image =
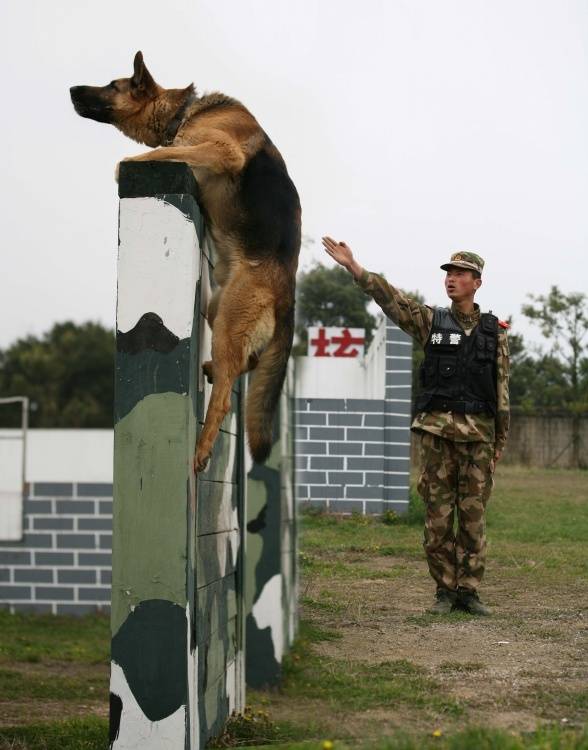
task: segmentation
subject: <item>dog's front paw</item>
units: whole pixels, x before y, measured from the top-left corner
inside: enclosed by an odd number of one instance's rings
[[[210,458],[210,453],[207,453],[199,449],[194,456],[193,465],[195,473],[199,473],[205,471],[208,465]]]
[[[125,162],[134,161],[133,157],[127,157],[123,159],[116,165],[115,170],[115,180],[117,184],[119,181],[120,172],[120,168],[122,163]]]

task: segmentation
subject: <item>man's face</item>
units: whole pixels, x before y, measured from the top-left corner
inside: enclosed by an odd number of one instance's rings
[[[457,302],[474,297],[476,290],[481,286],[481,279],[475,278],[472,271],[457,267],[451,267],[446,271],[445,283],[446,293],[451,300]]]

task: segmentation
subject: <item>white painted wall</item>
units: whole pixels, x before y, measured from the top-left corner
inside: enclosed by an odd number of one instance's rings
[[[173,206],[159,199],[150,197],[120,199],[118,271],[117,330],[125,332],[131,330],[145,313],[152,311],[161,317],[167,329],[183,340],[190,336],[193,324],[195,288],[199,273],[200,253],[194,251],[199,245],[194,223]]]
[[[366,371],[366,391],[369,395],[366,398],[383,399],[385,395],[386,361],[386,318],[379,316],[378,326],[374,332],[374,336],[365,357]]]
[[[98,482],[111,483],[113,479],[113,447],[114,431],[107,429],[29,429],[27,439],[27,459],[26,482]],[[18,461],[18,468],[20,472],[20,460],[14,447],[9,450],[0,450],[0,477],[14,470],[14,463]],[[0,446],[16,445],[16,438],[22,434],[20,430],[1,429],[0,434]]]
[[[27,435],[25,482],[62,482],[111,483],[113,479],[113,442],[114,434],[112,430],[44,429],[29,429]],[[19,541],[22,537],[23,501],[22,474],[22,431],[18,429],[0,429],[0,541]]]
[[[19,541],[22,537],[22,507],[23,497],[22,474],[23,448],[23,431],[19,429],[5,431],[10,434],[0,434],[0,541]]]
[[[386,339],[386,319],[382,317],[369,348],[365,356],[354,358],[340,358],[299,356],[296,360],[296,398],[345,398],[368,399],[385,399],[385,361]]]

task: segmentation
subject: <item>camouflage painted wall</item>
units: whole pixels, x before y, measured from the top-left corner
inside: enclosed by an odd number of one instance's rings
[[[233,393],[233,408],[225,420],[207,472],[195,484],[191,463],[198,425],[202,420],[211,393],[201,374],[200,363],[209,356],[210,333],[204,317],[210,292],[213,254],[196,201],[197,187],[190,170],[184,164],[162,163],[122,164],[119,188],[120,198],[116,366],[112,608],[111,749],[195,750],[221,728],[231,710],[242,707],[244,695],[242,580],[243,449],[242,400],[239,386]]]
[[[293,426],[294,389],[293,385],[294,371],[292,361],[277,415],[274,422],[274,443],[270,457],[265,464],[253,463],[247,474],[247,540],[245,601],[246,613],[246,681],[248,686],[256,688],[280,683],[283,656],[288,652],[296,633],[297,623],[296,512],[294,503]]]

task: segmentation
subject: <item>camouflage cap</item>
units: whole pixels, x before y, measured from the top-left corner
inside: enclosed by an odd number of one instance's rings
[[[447,270],[451,267],[457,267],[469,270],[476,271],[481,274],[483,270],[485,262],[479,255],[469,251],[460,251],[451,255],[450,262],[447,263],[440,266],[441,270]]]

